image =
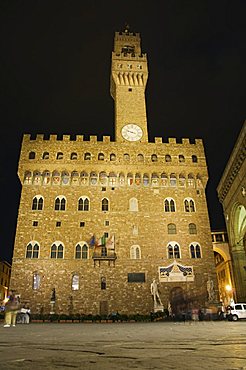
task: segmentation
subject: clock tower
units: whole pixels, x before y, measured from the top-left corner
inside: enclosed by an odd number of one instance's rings
[[[139,33],[131,33],[128,26],[123,32],[116,32],[114,42],[114,50],[112,53],[111,80],[110,88],[112,96],[115,102],[115,140],[118,142],[148,142],[147,119],[146,115],[145,90],[148,76],[147,61],[146,54],[141,53],[140,37]]]

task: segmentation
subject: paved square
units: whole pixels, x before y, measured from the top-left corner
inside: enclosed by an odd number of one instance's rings
[[[158,369],[162,370],[171,369],[189,370],[193,369],[234,370],[246,370],[246,322],[231,322],[227,322],[168,323],[164,322],[152,323],[122,323],[102,324],[96,323],[52,324],[42,324],[18,325],[14,328],[6,328],[0,327],[0,344],[1,370],[23,369],[27,370],[32,369],[79,369],[92,370],[96,369],[105,370]]]

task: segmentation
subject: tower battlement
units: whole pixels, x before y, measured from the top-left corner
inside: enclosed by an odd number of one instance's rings
[[[91,135],[87,138],[83,135],[69,135],[65,134],[61,135],[53,134],[48,135],[44,134],[38,134],[34,135],[28,134],[23,134],[23,145],[29,143],[52,142],[58,142],[56,141],[63,142],[79,142],[102,143],[114,143],[110,136],[103,136],[101,141],[96,135]],[[154,142],[149,141],[148,145],[155,144],[174,144],[179,146],[186,145],[184,146],[190,145],[194,146],[203,147],[203,143],[202,139],[197,139],[197,138],[193,140],[189,138],[184,138],[178,139],[174,137],[154,137]],[[141,145],[145,144],[140,142],[134,144]]]

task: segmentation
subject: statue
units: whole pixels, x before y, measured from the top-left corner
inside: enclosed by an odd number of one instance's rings
[[[55,288],[52,289],[51,299],[51,303],[55,303],[56,299],[56,295]]]
[[[209,279],[207,282],[207,286],[208,300],[209,302],[213,301],[214,297],[214,284],[212,279]]]
[[[162,307],[162,303],[160,298],[158,289],[158,285],[155,279],[154,278],[151,284],[151,293],[153,297],[154,303],[155,308],[157,305],[161,305]]]

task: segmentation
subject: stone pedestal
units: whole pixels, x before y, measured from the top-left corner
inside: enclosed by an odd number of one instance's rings
[[[162,304],[156,303],[154,303],[154,313],[159,312],[164,312],[164,308]]]

